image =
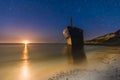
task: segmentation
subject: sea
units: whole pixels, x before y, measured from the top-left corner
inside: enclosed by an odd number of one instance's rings
[[[11,45],[7,44],[9,45],[0,45],[0,80],[101,80],[117,80],[116,77],[117,74],[119,79],[120,78],[119,73],[115,73],[115,71],[120,71],[119,65],[120,57],[120,47],[118,46],[109,46],[89,45],[85,45],[84,48],[73,48],[70,46],[65,45],[67,44],[41,44],[35,45],[37,44],[15,45]],[[71,71],[73,71],[76,70],[80,72],[77,76],[73,74],[71,74]],[[83,75],[79,70],[83,70],[87,72],[85,73],[84,73],[84,77],[81,78],[81,75]],[[65,72],[66,74],[61,76],[61,74],[64,74]],[[94,73],[90,73],[90,72],[92,72]],[[71,77],[68,76],[73,76]]]

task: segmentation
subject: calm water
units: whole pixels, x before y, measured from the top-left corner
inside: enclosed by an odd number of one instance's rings
[[[0,80],[45,80],[49,78],[51,76],[59,72],[71,69],[77,66],[78,67],[79,67],[83,64],[84,65],[89,64],[94,64],[100,61],[101,60],[96,58],[110,55],[109,56],[112,54],[119,54],[120,52],[120,48],[118,47],[114,47],[96,46],[85,46],[85,48],[83,49],[72,49],[69,47],[65,45],[59,44],[43,44],[39,45],[0,45]],[[84,64],[82,63],[86,63]]]

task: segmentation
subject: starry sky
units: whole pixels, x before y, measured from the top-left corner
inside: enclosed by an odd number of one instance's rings
[[[20,42],[23,40],[28,40],[31,42],[41,42],[39,43],[47,42],[54,43],[58,42],[62,43],[66,41],[65,40],[63,34],[63,29],[70,24],[69,20],[71,15],[73,19],[73,25],[78,27],[84,30],[84,36],[85,40],[91,39],[104,34],[116,31],[116,30],[120,29],[120,0],[0,0],[0,42]]]

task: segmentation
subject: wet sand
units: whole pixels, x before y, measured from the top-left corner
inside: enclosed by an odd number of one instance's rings
[[[90,46],[88,50],[88,48],[85,48],[85,53],[87,57],[87,61],[82,61],[83,65],[81,64],[76,64],[73,69],[66,71],[61,71],[61,72],[54,75],[47,80],[120,80],[120,47],[118,46],[114,47],[102,46],[92,46],[90,49]]]

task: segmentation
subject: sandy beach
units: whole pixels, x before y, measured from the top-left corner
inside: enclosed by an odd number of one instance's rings
[[[57,75],[54,75],[50,78],[47,80],[120,80],[120,48],[118,47],[110,47],[98,46],[100,47],[99,49],[94,46],[93,49],[91,46],[91,49],[87,49],[85,50],[87,55],[87,60],[88,61],[82,62],[87,64],[80,65],[82,64],[77,64],[74,68],[68,71],[60,71],[62,72],[55,74]],[[87,51],[89,51],[89,54],[87,54]],[[94,49],[96,50],[93,50]]]

